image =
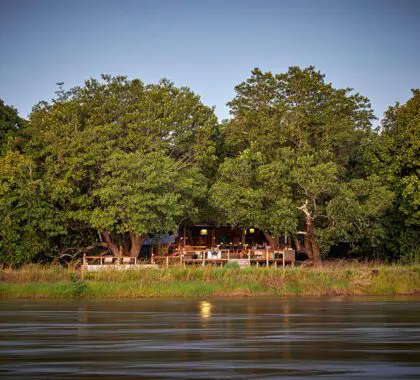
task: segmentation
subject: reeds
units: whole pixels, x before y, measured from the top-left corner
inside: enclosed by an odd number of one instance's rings
[[[268,268],[214,268],[210,267],[190,268],[175,267],[155,269],[148,268],[125,270],[110,270],[98,272],[82,272],[71,269],[64,269],[58,266],[48,266],[30,265],[17,270],[0,270],[0,298],[68,298],[75,297],[98,298],[180,297],[221,296],[281,296],[302,295],[306,296],[347,295],[395,295],[420,294],[420,265],[387,265],[376,263],[336,263],[314,268],[288,268],[284,269]]]

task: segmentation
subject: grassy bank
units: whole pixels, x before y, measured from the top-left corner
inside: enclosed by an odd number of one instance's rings
[[[182,297],[217,296],[254,296],[267,295],[271,296],[308,295],[318,296],[333,295],[397,295],[420,294],[420,266],[384,265],[354,265],[330,265],[318,268],[293,268],[281,269],[247,268],[243,269],[229,268],[188,268],[136,269],[124,271],[87,272],[82,274],[77,271],[54,266],[44,267],[34,265],[25,267],[19,270],[0,270],[0,298],[71,298],[75,297],[96,298]]]

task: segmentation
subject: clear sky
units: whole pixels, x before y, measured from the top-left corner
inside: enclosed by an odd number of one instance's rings
[[[222,119],[229,116],[225,103],[234,97],[234,86],[247,78],[252,68],[258,67],[265,71],[285,72],[289,66],[297,65],[303,67],[311,65],[326,74],[326,79],[336,87],[351,87],[371,100],[376,115],[380,118],[387,107],[396,101],[405,102],[411,95],[410,88],[420,88],[420,0],[414,0],[288,0],[231,0],[152,1],[130,0],[70,0],[0,0],[0,98],[17,108],[21,116],[26,117],[34,104],[41,100],[50,100],[60,81],[68,88],[83,84],[84,80],[105,73],[126,75],[130,78],[139,78],[147,83],[155,82],[165,76],[180,86],[187,86],[200,95],[205,103],[216,108],[216,114]]]

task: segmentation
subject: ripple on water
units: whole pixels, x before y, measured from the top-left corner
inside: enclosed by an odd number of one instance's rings
[[[420,376],[420,304],[418,297],[403,299],[362,299],[358,298],[336,299],[327,298],[255,299],[153,300],[106,302],[81,300],[60,302],[34,301],[27,302],[1,301],[2,312],[0,316],[0,376],[12,379],[56,378],[63,379],[87,379],[101,376],[102,380],[119,377],[130,378],[222,378],[241,379],[289,377],[294,379],[310,377],[347,378],[373,377],[378,378],[411,378]]]

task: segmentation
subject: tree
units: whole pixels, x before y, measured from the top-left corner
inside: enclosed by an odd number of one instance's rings
[[[201,103],[200,98],[187,88],[177,88],[169,81],[163,80],[157,84],[145,85],[139,80],[129,80],[123,76],[113,77],[104,74],[101,81],[87,80],[84,87],[64,91],[61,87],[52,103],[42,102],[35,107],[30,117],[29,135],[31,139],[27,151],[38,165],[40,177],[51,187],[50,198],[66,220],[68,225],[78,224],[78,228],[97,229],[100,237],[99,245],[107,248],[115,254],[137,256],[144,240],[148,235],[177,230],[178,221],[187,215],[194,215],[197,211],[197,202],[205,197],[210,176],[217,162],[215,138],[218,132],[217,120],[212,110]]]
[[[5,154],[7,150],[11,148],[20,142],[20,136],[25,126],[25,121],[19,117],[17,111],[13,107],[5,105],[3,100],[0,98],[0,155]]]
[[[420,106],[420,90],[413,90],[413,96],[403,105],[397,103],[388,109],[382,122],[382,133],[368,146],[366,167],[367,173],[377,173],[394,194],[394,201],[392,206],[384,219],[385,226],[387,233],[384,239],[386,249],[391,252],[391,256],[411,259],[420,258],[419,242],[420,218]]]
[[[31,159],[17,152],[9,151],[6,155],[0,158],[0,262],[15,265],[19,265],[32,260],[38,255],[51,248],[50,243],[50,238],[61,234],[65,232],[58,213],[52,204],[48,202],[47,190],[42,182],[34,177],[35,165]]]
[[[351,89],[336,89],[326,82],[324,76],[312,67],[304,69],[292,66],[287,73],[281,74],[264,73],[255,68],[250,78],[236,87],[236,97],[229,103],[233,118],[224,128],[229,157],[221,167],[218,180],[213,187],[213,201],[226,212],[231,222],[243,225],[252,224],[266,230],[266,237],[285,229],[294,237],[302,217],[304,222],[306,254],[316,263],[327,253],[332,244],[339,242],[348,233],[350,226],[344,231],[345,223],[337,227],[337,211],[345,193],[354,188],[350,184],[357,172],[361,140],[370,136],[373,116],[368,100],[358,94],[353,94]],[[380,218],[390,201],[387,193],[382,208],[378,209],[375,218]],[[366,179],[365,189],[373,188],[367,184],[374,179]],[[336,198],[335,207],[327,207]],[[370,199],[374,193],[364,196]],[[358,218],[366,215],[358,212]],[[355,195],[353,200],[357,201],[359,197]],[[236,188],[229,193],[228,188]]]
[[[0,262],[9,264],[18,265],[31,260],[50,247],[50,238],[62,232],[61,224],[53,207],[47,201],[45,185],[36,176],[36,164],[27,156],[21,153],[23,144],[25,140],[24,133],[26,122],[18,116],[17,111],[12,107],[6,105],[0,99]]]

